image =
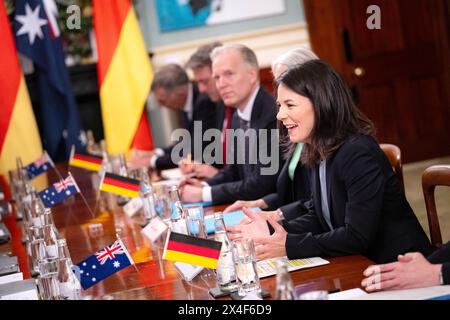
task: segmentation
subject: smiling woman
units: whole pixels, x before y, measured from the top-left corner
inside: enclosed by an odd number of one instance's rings
[[[276,118],[286,127],[290,139],[293,143],[310,142],[310,136],[314,126],[314,110],[311,101],[307,98],[297,94],[282,84],[278,88],[278,97],[277,102],[279,110]]]
[[[281,220],[281,225],[271,218],[243,210],[254,221],[244,223],[230,230],[235,233],[232,237],[253,237],[257,246],[256,251],[260,259],[286,255],[291,259],[321,256],[338,256],[354,254],[362,254],[377,262],[389,262],[395,260],[398,255],[410,251],[416,251],[426,254],[430,253],[431,247],[428,239],[407,201],[402,188],[387,158],[372,135],[372,124],[356,107],[346,86],[340,77],[329,65],[319,60],[313,60],[289,69],[277,79],[279,111],[278,117],[289,130],[289,137],[294,143],[305,142],[300,161],[309,169],[311,193],[310,201],[299,201],[292,204],[291,210],[297,212],[298,217],[289,221]],[[268,220],[275,232],[269,236],[261,236],[261,227],[264,220]]]

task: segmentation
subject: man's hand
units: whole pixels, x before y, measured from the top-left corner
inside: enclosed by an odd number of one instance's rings
[[[429,263],[421,253],[416,252],[414,253],[408,253],[404,255],[398,255],[398,262],[370,266],[363,273],[366,278],[361,283],[364,288],[369,292],[374,291],[385,290],[404,289],[424,287],[439,285],[439,276],[442,266]]]
[[[153,155],[153,152],[146,152],[146,154],[145,154],[141,152],[136,152],[134,151],[127,165],[132,170],[150,166],[150,160]]]
[[[205,179],[209,179],[213,177],[217,174],[219,170],[211,165],[207,164],[194,164],[193,171],[194,172],[196,177],[199,178]]]
[[[185,178],[181,180],[180,180],[179,184],[179,188],[181,188],[187,185],[198,187],[202,187],[202,183],[199,179],[191,178]]]
[[[203,197],[202,192],[202,187],[195,186],[189,185],[187,184],[180,188],[180,192],[184,202],[201,202]]]

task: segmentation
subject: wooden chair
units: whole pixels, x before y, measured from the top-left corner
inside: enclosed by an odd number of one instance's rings
[[[438,186],[450,186],[450,165],[436,165],[429,167],[423,172],[422,177],[422,185],[426,207],[431,239],[432,244],[436,249],[442,247],[442,239],[438,216],[437,213],[434,195],[435,187]]]
[[[381,149],[382,149],[389,160],[390,163],[400,182],[403,191],[405,191],[404,187],[403,172],[402,168],[401,151],[399,147],[393,144],[380,144]]]

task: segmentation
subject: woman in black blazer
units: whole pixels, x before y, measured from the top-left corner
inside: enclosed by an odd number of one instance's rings
[[[252,221],[229,229],[232,233],[231,238],[253,237],[257,245],[256,252],[260,259],[287,255],[289,259],[319,256],[338,256],[354,254],[363,254],[378,263],[393,261],[400,254],[413,251],[418,251],[426,255],[431,252],[431,244],[408,203],[388,160],[372,135],[373,129],[372,123],[355,107],[350,94],[342,79],[330,66],[319,60],[313,60],[292,68],[284,73],[277,79],[279,111],[277,117],[287,129],[290,140],[295,143],[304,143],[301,159],[302,164],[310,168],[311,190],[311,199],[306,202],[297,202],[296,210],[300,216],[292,220],[279,223],[273,219],[243,210]],[[272,236],[268,234],[266,219],[275,230]]]
[[[303,201],[309,199],[311,194],[309,184],[309,173],[306,167],[299,163],[300,156],[303,145],[302,143],[292,143],[286,135],[284,141],[282,141],[284,153],[285,162],[277,179],[276,192],[267,195],[259,199],[247,201],[243,200],[238,200],[224,210],[225,213],[241,209],[244,207],[257,207],[265,211],[259,212],[267,217],[271,216],[278,221],[282,217],[288,221],[297,217],[297,212],[292,209],[295,205],[294,201]],[[307,61],[318,59],[318,57],[310,50],[304,47],[298,47],[286,52],[273,61],[271,66],[272,72],[275,78],[279,76],[290,67],[301,64]],[[280,131],[286,130],[282,125]]]

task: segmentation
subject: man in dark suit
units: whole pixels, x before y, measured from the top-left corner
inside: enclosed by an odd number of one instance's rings
[[[191,137],[191,153],[194,149],[194,140],[202,141],[203,134],[206,130],[216,127],[215,118],[215,104],[209,99],[208,95],[199,92],[197,85],[191,83],[184,69],[180,66],[176,64],[167,64],[160,69],[154,76],[151,89],[155,96],[160,106],[166,107],[180,112],[180,127],[188,130]],[[172,151],[176,143],[166,148],[157,148],[150,155],[143,159],[132,158],[132,163],[136,164],[142,163],[156,169],[161,170],[177,167],[178,164],[172,158]],[[202,127],[201,137],[194,137],[194,122],[200,122]],[[202,144],[202,150],[206,146],[206,142]],[[186,157],[187,153],[180,156]]]
[[[278,140],[273,138],[276,131],[276,104],[274,98],[262,88],[260,88],[258,63],[254,52],[242,45],[227,45],[214,49],[211,54],[213,74],[221,97],[225,105],[232,106],[237,109],[232,119],[231,128],[235,131],[226,134],[236,133],[238,128],[250,137],[253,133],[256,138],[253,143],[245,142],[245,139],[231,139],[231,135],[228,136],[227,157],[231,161],[212,178],[203,185],[197,180],[188,180],[183,184],[182,191],[183,198],[187,201],[211,201],[216,204],[230,202],[239,199],[254,199],[275,191],[276,180],[281,162],[279,149]],[[265,151],[270,160],[264,162],[260,153]],[[268,134],[268,138],[264,141],[259,135],[264,132]],[[244,156],[245,161],[239,161],[242,156]]]
[[[224,149],[226,145],[225,134],[225,130],[231,128],[231,118],[235,110],[235,108],[225,106],[221,98],[212,75],[212,62],[210,56],[213,49],[223,45],[219,42],[213,42],[199,47],[196,52],[192,54],[185,67],[192,71],[193,79],[192,77],[193,82],[197,84],[199,91],[204,94],[207,94],[211,101],[215,103],[215,127],[222,131],[221,142]],[[213,177],[226,163],[223,159],[219,159],[222,161],[210,163],[199,163],[190,161],[187,159],[179,162],[179,166],[184,174],[194,173],[197,178],[204,178],[208,179]]]

